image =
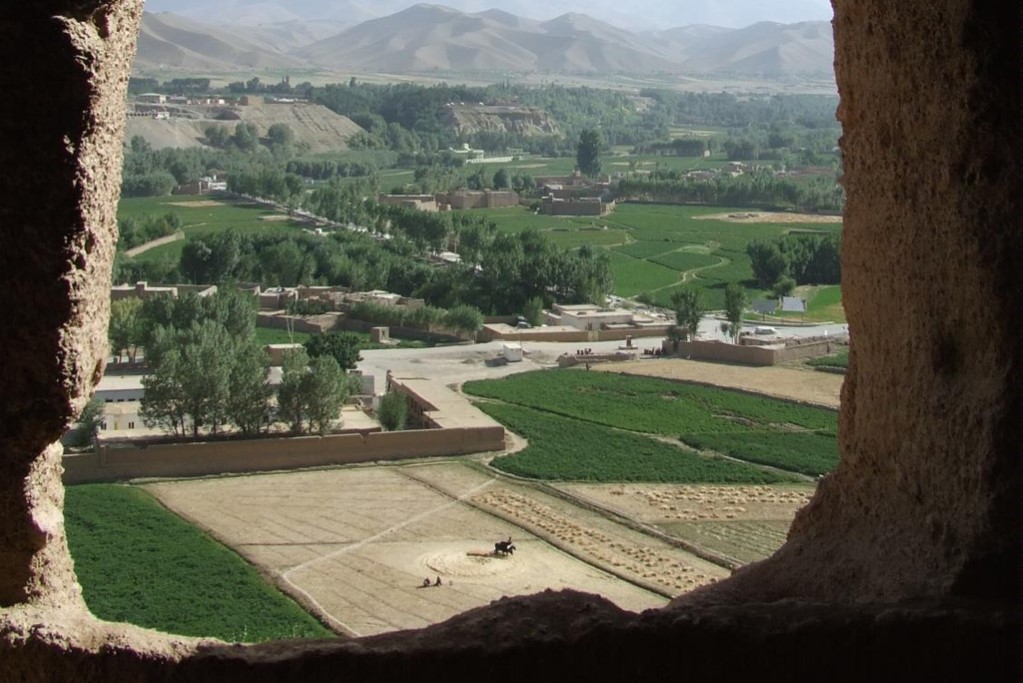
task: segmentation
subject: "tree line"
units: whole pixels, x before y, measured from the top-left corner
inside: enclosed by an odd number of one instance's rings
[[[733,177],[727,174],[718,174],[711,178],[686,177],[685,172],[673,170],[658,170],[645,177],[630,176],[619,180],[617,195],[620,200],[765,208],[789,208],[801,211],[839,213],[844,205],[844,191],[833,179],[820,177],[802,182],[775,174],[765,168]]]

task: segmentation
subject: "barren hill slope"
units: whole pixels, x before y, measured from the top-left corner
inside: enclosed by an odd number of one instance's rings
[[[324,69],[340,72],[412,73],[473,71],[478,72],[541,72],[587,74],[668,72],[673,73],[778,76],[832,72],[834,48],[831,26],[826,20],[789,24],[762,22],[740,29],[695,25],[651,33],[634,33],[584,14],[570,13],[542,22],[496,9],[471,14],[439,5],[418,4],[397,13],[365,21],[335,34],[336,29],[370,13],[359,0],[350,0],[330,6],[328,16],[314,22],[297,18],[278,3],[255,0],[233,0],[197,20],[168,13],[144,15],[136,65],[142,74],[162,70],[197,73],[264,70]],[[248,12],[257,10],[280,20],[256,21]],[[207,22],[228,20],[231,12],[241,12],[233,23],[216,24]]]
[[[137,69],[172,68],[194,70],[212,70],[229,71],[238,69],[265,68],[292,68],[298,66],[301,62],[263,43],[253,42],[230,30],[198,22],[169,13],[153,14],[144,12],[139,37],[135,65]]]
[[[446,7],[420,4],[393,15],[365,22],[338,35],[293,52],[295,56],[325,67],[384,72],[414,72],[462,69],[528,71],[542,70],[578,72],[612,71],[672,70],[678,66],[647,46],[637,36],[582,15],[566,15],[547,22],[536,22],[496,10],[475,14],[463,13]]]
[[[760,74],[785,74],[827,72],[833,71],[834,47],[832,28],[828,22],[813,21],[787,25],[770,22],[764,22],[716,35],[712,39],[701,41],[700,48],[683,63],[687,70],[698,73],[702,72]]]
[[[232,130],[238,121],[254,124],[262,136],[272,124],[280,123],[288,125],[294,133],[296,143],[304,143],[312,154],[347,149],[347,139],[363,129],[346,117],[339,115],[320,105],[297,103],[292,104],[267,104],[230,108],[238,116],[237,120],[225,120],[210,118],[175,118],[160,120],[147,117],[132,117],[128,119],[125,139],[127,144],[134,135],[143,136],[154,148],[202,146],[205,128],[212,124],[224,126]],[[213,110],[209,110],[209,116],[213,116]],[[226,109],[219,106],[218,111]]]

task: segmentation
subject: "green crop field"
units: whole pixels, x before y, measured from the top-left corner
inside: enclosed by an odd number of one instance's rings
[[[806,360],[807,365],[814,367],[822,367],[847,369],[849,360],[849,350],[844,350],[832,355]]]
[[[515,405],[484,402],[478,405],[482,410],[529,440],[530,444],[525,450],[492,461],[495,467],[519,476],[546,480],[611,482],[620,481],[636,481],[686,483],[776,483],[790,480],[783,475],[719,457],[702,455],[641,435],[633,434]]]
[[[602,220],[594,217],[556,217],[535,213],[524,206],[490,209],[479,209],[456,212],[472,218],[483,218],[494,223],[500,232],[516,233],[529,229],[539,230],[554,243],[564,248],[573,249],[585,244],[596,246],[610,246],[621,245],[628,241],[628,235],[624,230],[608,228]]]
[[[298,229],[296,224],[289,220],[280,220],[282,214],[249,202],[208,196],[175,195],[167,197],[123,198],[119,202],[117,215],[119,219],[149,215],[177,214],[181,220],[185,241],[180,241],[158,247],[143,253],[138,258],[142,260],[179,259],[186,240],[205,235],[232,230],[241,232],[276,233],[294,232]]]
[[[469,394],[521,405],[613,427],[662,435],[678,435],[681,423],[689,432],[734,431],[735,418],[765,426],[788,425],[812,431],[835,431],[837,423],[837,412],[730,390],[655,378],[609,373],[588,373],[575,370],[546,370],[511,375],[502,379],[466,382],[464,389]]]
[[[586,244],[594,246],[613,246],[623,244],[629,239],[625,231],[602,228],[583,227],[585,228],[554,228],[545,234],[557,245],[567,249],[574,249]]]
[[[807,288],[807,297],[808,301],[806,318],[812,320],[842,322],[846,320],[844,309],[841,300],[841,288],[837,285]]]
[[[166,510],[141,489],[116,485],[83,485],[67,487],[65,505],[68,542],[85,599],[91,611],[102,619],[126,622],[181,635],[220,638],[228,641],[251,642],[287,638],[326,638],[335,636],[298,605],[262,579],[256,570],[233,552]]]
[[[564,419],[572,420],[582,433],[592,427],[602,433],[605,428],[624,430],[667,437],[674,436],[692,447],[726,454],[734,458],[807,475],[821,474],[831,470],[838,462],[837,439],[837,412],[739,392],[660,379],[605,373],[589,373],[576,370],[550,370],[512,375],[503,379],[469,382],[464,385],[466,393],[532,409],[536,419],[556,418],[565,429]],[[483,403],[488,412],[493,404]],[[525,425],[526,430],[539,428]]]
[[[647,259],[671,252],[679,249],[678,245],[667,241],[657,242],[643,241],[645,242],[633,242],[615,249],[616,253],[623,254],[638,259]]]
[[[611,266],[615,283],[615,293],[624,297],[636,296],[642,293],[671,286],[679,281],[681,275],[678,271],[647,261],[630,257],[615,251],[611,251]]]
[[[836,436],[832,433],[773,431],[759,429],[755,430],[741,430],[731,433],[713,432],[709,433],[685,432],[679,438],[689,445],[702,450],[710,450],[744,460],[813,476],[825,474],[836,466],[839,456]]]
[[[733,282],[744,284],[751,299],[768,294],[757,287],[746,250],[747,244],[754,239],[773,239],[791,230],[812,231],[828,234],[839,232],[842,225],[831,223],[736,223],[703,217],[716,214],[746,213],[750,210],[725,207],[621,203],[612,214],[599,218],[555,218],[534,214],[527,209],[518,207],[471,212],[471,215],[484,215],[502,231],[515,232],[534,226],[563,246],[573,248],[585,243],[610,248],[616,295],[630,298],[646,293],[653,302],[662,306],[670,305],[671,286],[686,272],[699,269],[686,283],[702,291],[704,307],[715,311],[724,307],[724,285]],[[815,296],[817,303],[811,301],[808,319],[844,320],[835,313],[841,308],[839,287],[820,289]],[[814,317],[814,309],[821,310],[820,318]]]
[[[292,331],[262,327],[256,327],[255,332],[255,338],[257,343],[261,345],[276,344],[286,344],[295,343],[302,344],[312,336],[311,333]],[[366,337],[368,341],[368,333]]]
[[[673,251],[650,258],[650,261],[677,271],[684,272],[707,268],[711,266],[719,266],[721,261],[719,257],[706,254],[695,253],[686,251]]]

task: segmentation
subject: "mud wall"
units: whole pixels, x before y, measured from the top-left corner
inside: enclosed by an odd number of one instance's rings
[[[335,435],[169,444],[103,445],[97,453],[64,457],[64,484],[70,484],[152,477],[176,477],[291,469],[494,451],[504,449],[504,429],[499,427],[434,429]]]

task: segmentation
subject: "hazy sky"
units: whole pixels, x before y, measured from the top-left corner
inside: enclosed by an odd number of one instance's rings
[[[761,21],[788,23],[810,20],[830,20],[833,15],[830,0],[638,0],[629,3],[619,0],[447,0],[433,3],[469,12],[497,8],[522,16],[538,19],[548,19],[571,11],[584,13],[603,21],[630,28],[650,28],[663,29],[694,24],[706,24],[737,28]],[[180,12],[196,18],[221,18],[225,12],[236,13],[271,6],[306,19],[354,17],[361,19],[393,13],[416,3],[405,0],[146,0],[145,7],[148,11]]]

